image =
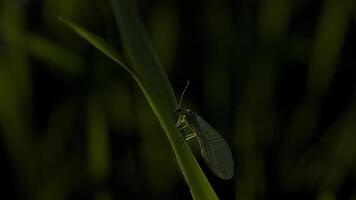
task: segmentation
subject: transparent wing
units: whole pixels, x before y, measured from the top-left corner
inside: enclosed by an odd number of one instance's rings
[[[217,176],[225,180],[230,179],[234,176],[234,165],[232,156],[230,148],[227,143],[219,133],[205,121],[200,117],[196,115],[196,126],[198,133],[197,135],[200,146],[202,156],[204,161],[211,171]]]

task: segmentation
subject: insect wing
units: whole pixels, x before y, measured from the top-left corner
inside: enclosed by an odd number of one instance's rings
[[[212,127],[205,121],[200,117],[196,115],[196,123],[197,123],[196,127],[198,130],[198,140],[200,145],[201,153],[204,161],[211,171],[217,176],[225,180],[230,179],[234,176],[234,165],[232,155],[230,148],[227,143],[221,135]]]

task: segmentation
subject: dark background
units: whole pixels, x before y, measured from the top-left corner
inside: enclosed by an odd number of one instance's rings
[[[356,199],[356,104],[355,100],[356,28],[356,3],[351,0],[330,0],[318,1],[296,0],[193,0],[189,1],[159,0],[141,0],[136,2],[142,20],[155,49],[178,96],[189,79],[190,84],[183,101],[184,106],[193,110],[214,126],[229,143],[235,157],[236,173],[232,180],[224,181],[212,175],[202,161],[201,165],[216,192],[221,199],[251,200],[256,199],[316,199],[321,200]],[[122,51],[121,41],[116,27],[109,0],[0,0],[0,127],[1,199],[94,199],[99,200],[122,199],[191,199],[189,189],[181,175],[170,145],[157,120],[136,84],[124,70],[76,35],[58,20],[58,15],[70,19],[94,32]],[[198,150],[192,144],[192,149],[200,161]]]

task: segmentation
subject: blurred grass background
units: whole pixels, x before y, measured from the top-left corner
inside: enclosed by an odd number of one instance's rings
[[[252,200],[257,199],[315,199],[322,200],[345,199],[356,200],[356,116],[355,85],[356,3],[351,0],[296,1],[280,0],[169,1],[159,0],[139,0],[137,4],[146,28],[162,63],[177,93],[182,90],[187,80],[192,81],[183,103],[206,119],[226,138],[234,153],[237,173],[232,181],[224,181],[215,177],[202,165],[220,199]],[[95,0],[0,0],[0,150],[2,186],[2,199],[90,199],[102,200],[119,199],[191,199],[189,190],[181,176],[170,146],[157,120],[140,91],[124,71],[58,21],[57,17],[62,16],[77,22],[103,37],[120,50],[121,45],[109,1]]]

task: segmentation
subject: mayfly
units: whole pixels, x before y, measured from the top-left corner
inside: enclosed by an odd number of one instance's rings
[[[196,137],[198,141],[202,157],[204,161],[213,174],[221,178],[226,180],[231,179],[234,175],[234,165],[232,156],[231,151],[227,143],[219,133],[203,119],[190,110],[181,107],[181,102],[184,94],[190,82],[188,81],[180,97],[179,103],[176,109],[176,111],[179,115],[176,125],[180,129],[189,131],[190,133],[185,136],[185,139],[188,140]]]

